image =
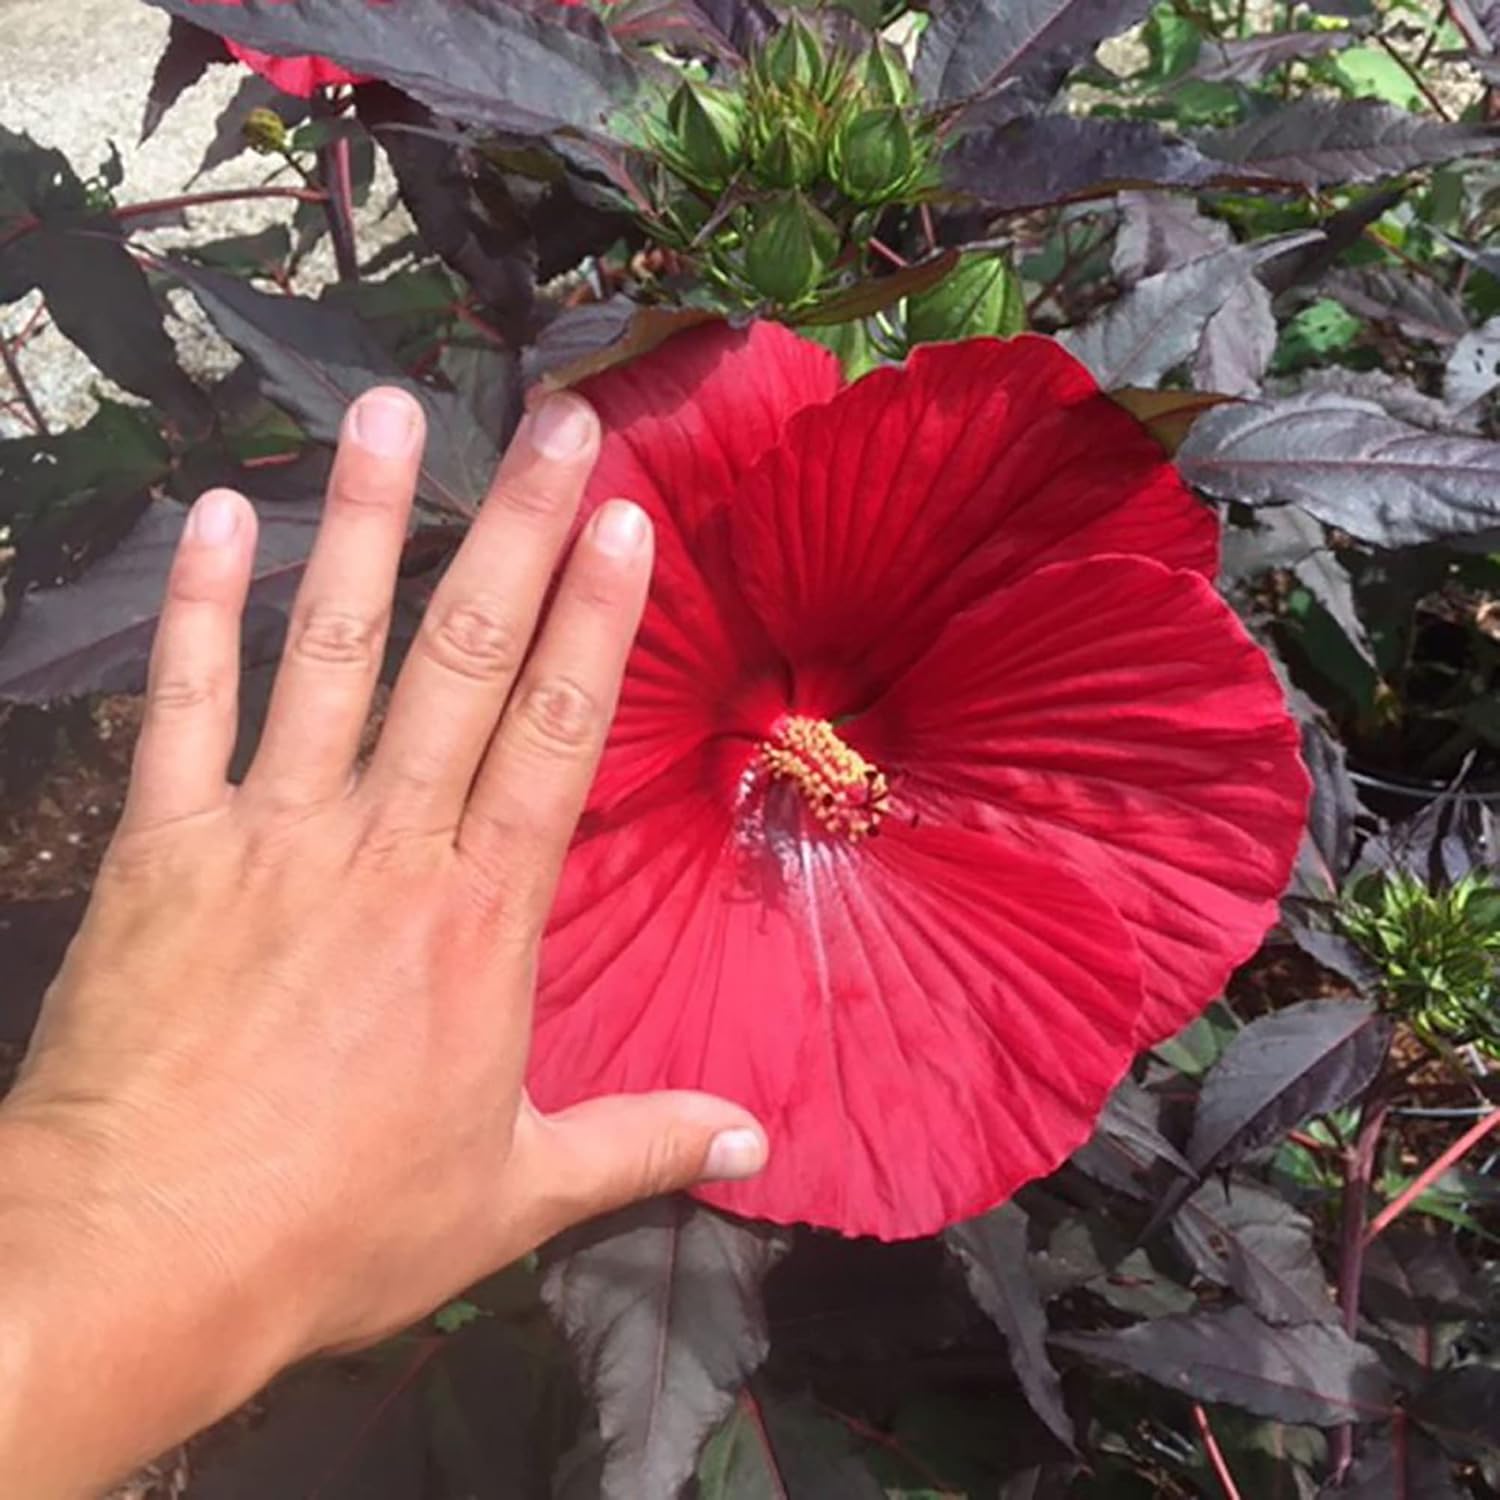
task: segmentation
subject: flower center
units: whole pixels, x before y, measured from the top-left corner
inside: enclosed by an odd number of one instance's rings
[[[759,761],[772,778],[789,781],[800,790],[808,807],[826,830],[856,843],[877,831],[881,819],[890,809],[890,791],[885,774],[842,740],[827,721],[802,715],[782,715],[773,726],[770,735],[759,744]]]

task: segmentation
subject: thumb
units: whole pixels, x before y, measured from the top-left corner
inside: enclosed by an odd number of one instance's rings
[[[567,1183],[568,1217],[571,1223],[616,1209],[635,1201],[687,1188],[701,1182],[744,1179],[760,1171],[769,1155],[765,1133],[753,1116],[732,1103],[702,1093],[667,1091],[634,1095],[615,1095],[588,1101],[543,1119],[543,1169],[553,1183]]]

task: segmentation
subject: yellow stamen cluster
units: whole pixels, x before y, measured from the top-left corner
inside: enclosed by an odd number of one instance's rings
[[[801,715],[782,716],[759,749],[760,762],[773,778],[786,779],[798,787],[814,816],[829,832],[844,836],[853,844],[876,831],[883,816],[890,811],[890,791],[885,775],[839,737],[828,721]]]

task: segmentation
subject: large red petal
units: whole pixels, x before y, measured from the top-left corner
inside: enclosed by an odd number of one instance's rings
[[[706,768],[689,764],[664,780],[619,818],[594,821],[570,852],[544,944],[529,1085],[540,1107],[553,1110],[595,1094],[669,1087],[703,1088],[739,1101],[757,1113],[778,1110],[792,1085],[801,1037],[800,950],[791,909],[750,888],[725,796],[708,795],[700,780]]]
[[[352,73],[330,60],[316,56],[278,56],[232,41],[226,41],[230,52],[239,60],[266,78],[285,94],[307,98],[327,87],[364,82],[363,76]]]
[[[589,380],[580,388],[598,411],[604,426],[603,448],[585,498],[584,512],[617,495],[644,505],[657,525],[657,558],[651,597],[631,663],[610,747],[591,805],[606,808],[628,797],[746,710],[754,700],[747,683],[781,677],[770,644],[740,597],[734,560],[727,553],[724,504],[741,475],[780,441],[788,421],[805,406],[830,400],[842,378],[832,354],[768,322],[741,331],[716,323],[680,334],[650,354]]]
[[[809,678],[855,668],[865,692],[915,658],[953,614],[1041,565],[1103,552],[1139,553],[1211,575],[1216,565],[1217,524],[1211,513],[1188,492],[1152,437],[1104,395],[1080,364],[1047,339],[1026,338],[931,346],[917,350],[904,368],[880,369],[789,424],[785,441],[749,475],[734,499],[732,523],[747,596],[774,638]]]
[[[539,1104],[554,1109],[598,1091],[676,1087],[704,1088],[742,1102],[767,1123],[772,1164],[753,1182],[704,1190],[709,1200],[746,1215],[892,1239],[920,1236],[995,1205],[1026,1181],[1049,1172],[1087,1137],[1103,1100],[1128,1064],[1141,997],[1139,971],[1129,936],[1107,905],[1067,870],[1005,838],[959,829],[888,824],[882,837],[857,846],[805,836],[776,851],[751,848],[701,801],[687,791],[651,814],[586,840],[570,859],[560,913],[545,942],[532,1087]]]
[[[1296,731],[1270,664],[1204,578],[1134,557],[1097,558],[1047,568],[955,620],[937,644],[859,724],[860,747],[895,771],[903,797],[937,816],[1010,831],[1074,868],[1121,914],[1140,951],[1147,991],[1138,1041],[1147,1044],[1182,1027],[1218,993],[1232,968],[1252,954],[1273,922],[1296,854],[1309,794]]]

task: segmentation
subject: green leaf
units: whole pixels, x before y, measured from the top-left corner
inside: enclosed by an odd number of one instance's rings
[[[1352,97],[1378,99],[1401,108],[1419,110],[1423,105],[1421,93],[1410,76],[1390,54],[1376,46],[1349,48],[1330,65],[1330,71],[1334,80]]]
[[[1159,85],[1181,76],[1196,62],[1202,42],[1202,34],[1197,24],[1170,3],[1161,3],[1154,8],[1142,32],[1150,58],[1150,63],[1142,78],[1144,82]]]
[[[966,253],[957,268],[937,286],[908,298],[905,327],[911,344],[951,340],[988,335],[1011,337],[1026,327],[1026,310],[1019,281],[1005,252],[981,251]]]

